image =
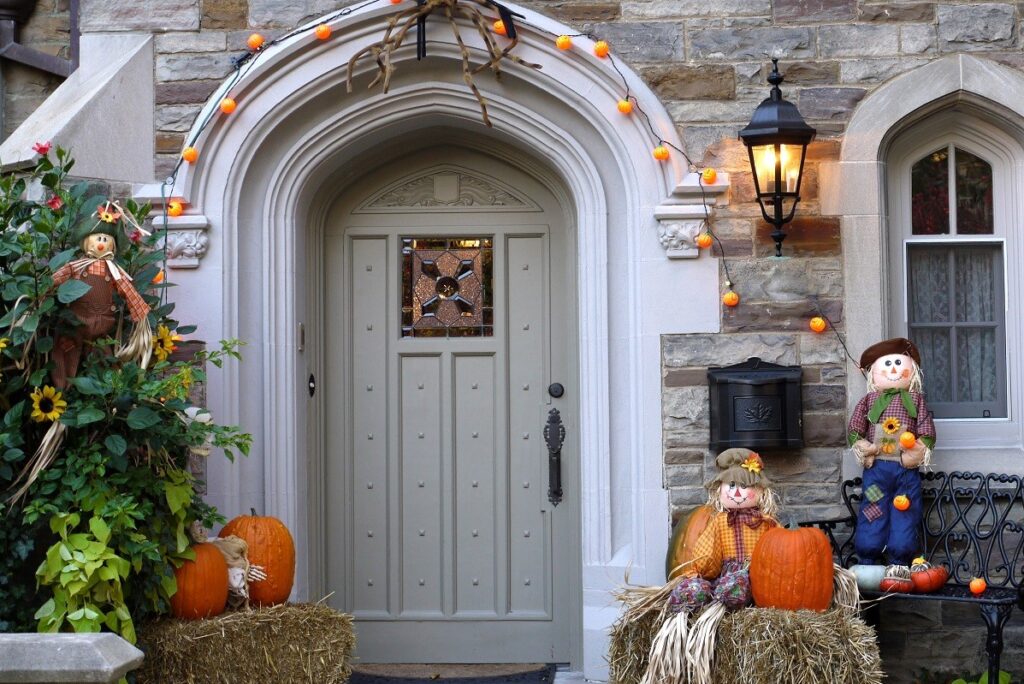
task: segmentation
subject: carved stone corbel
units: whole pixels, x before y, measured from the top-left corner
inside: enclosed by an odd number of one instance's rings
[[[206,255],[209,244],[207,230],[209,223],[206,217],[201,215],[186,215],[167,219],[167,229],[165,234],[162,216],[157,216],[153,222],[153,226],[160,236],[158,245],[166,251],[168,267],[178,269],[194,269],[199,267],[201,259]]]
[[[695,243],[695,239],[702,227],[706,217],[713,216],[714,206],[726,204],[726,193],[730,185],[728,174],[720,174],[714,183],[700,185],[698,173],[689,173],[676,187],[669,198],[655,208],[654,214],[659,223],[658,230],[659,241],[666,252],[666,256],[671,259],[697,258],[700,252]]]

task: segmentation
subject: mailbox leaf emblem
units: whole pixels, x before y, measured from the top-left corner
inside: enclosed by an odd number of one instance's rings
[[[759,402],[745,409],[744,414],[746,419],[752,423],[763,424],[770,422],[773,416],[773,410],[766,402]]]

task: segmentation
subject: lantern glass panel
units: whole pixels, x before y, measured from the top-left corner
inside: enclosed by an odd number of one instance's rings
[[[802,154],[801,145],[759,145],[753,147],[753,154],[758,186],[761,193],[772,194],[776,189],[776,154],[781,161],[781,192],[791,193],[796,192],[799,177]]]

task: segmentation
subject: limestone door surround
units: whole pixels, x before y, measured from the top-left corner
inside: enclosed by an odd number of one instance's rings
[[[581,499],[578,648],[571,665],[589,678],[606,679],[606,630],[618,613],[608,593],[630,571],[633,582],[660,582],[670,511],[662,479],[661,334],[719,331],[718,260],[698,256],[685,242],[704,214],[701,190],[676,153],[667,164],[651,158],[656,141],[642,116],[623,116],[614,105],[623,93],[622,81],[610,65],[591,54],[586,38],[571,52],[558,51],[551,35],[576,32],[523,7],[518,54],[543,70],[508,68],[501,82],[478,77],[495,128],[483,127],[476,100],[462,83],[460,54],[448,31],[431,31],[427,60],[417,62],[411,46],[397,65],[389,95],[367,90],[361,77],[353,94],[345,93],[345,68],[351,55],[381,35],[389,9],[377,6],[357,11],[337,23],[332,40],[320,43],[303,34],[271,47],[230,90],[238,111],[208,128],[199,139],[200,162],[184,170],[167,196],[184,197],[190,210],[168,225],[202,234],[183,253],[173,277],[178,317],[198,322],[205,340],[234,337],[248,341],[244,362],[210,374],[210,409],[222,421],[238,423],[255,434],[253,455],[232,465],[214,458],[209,463],[209,497],[228,517],[254,506],[282,519],[296,535],[300,565],[296,591],[300,598],[320,598],[324,579],[322,503],[330,484],[323,482],[316,400],[308,398],[307,379],[313,366],[302,336],[318,298],[305,271],[328,207],[372,160],[398,155],[419,137],[440,135],[514,163],[553,190],[567,214],[579,277],[574,299],[580,417]],[[620,62],[631,92],[662,139],[681,147],[680,135],[656,96]],[[705,190],[710,206],[729,187],[725,176]],[[468,27],[462,32],[473,52],[481,51]],[[218,91],[207,104],[200,121],[226,93]],[[159,187],[142,188],[139,196],[160,197]]]

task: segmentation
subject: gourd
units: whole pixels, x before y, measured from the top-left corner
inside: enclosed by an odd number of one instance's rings
[[[911,577],[916,593],[930,593],[936,591],[944,586],[950,574],[944,565],[933,566],[922,558],[916,558],[911,566]]]
[[[266,579],[252,582],[249,587],[250,600],[258,606],[273,605],[285,602],[291,593],[295,571],[295,549],[292,537],[286,526],[279,519],[269,516],[258,516],[252,508],[252,515],[242,515],[231,520],[219,533],[220,537],[235,535],[245,540],[248,546],[248,558],[251,564],[262,568],[266,574]]]
[[[695,508],[688,514],[679,520],[674,529],[666,557],[666,578],[671,579],[683,572],[684,568],[680,566],[693,560],[693,548],[698,538],[715,514],[715,510],[710,505],[703,505]]]
[[[228,568],[222,554],[214,545],[203,543],[192,546],[196,560],[186,560],[175,572],[177,590],[170,600],[171,613],[175,617],[185,619],[197,619],[220,615],[225,609],[228,596]]]
[[[774,528],[765,532],[754,548],[750,568],[751,587],[755,603],[759,606],[795,610],[806,609],[820,612],[829,609],[833,594],[833,565],[831,545],[823,532],[814,528],[802,528],[791,530],[783,528]]]

